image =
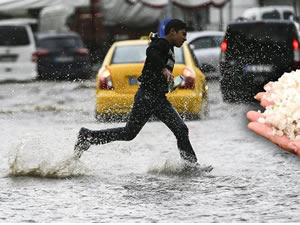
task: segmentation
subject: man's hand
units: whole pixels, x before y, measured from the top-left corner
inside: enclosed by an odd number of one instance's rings
[[[166,68],[165,67],[162,71],[170,86],[173,86],[174,84],[174,78],[172,73]]]
[[[300,156],[300,141],[293,141],[289,139],[286,135],[280,136],[277,135],[273,136],[272,133],[273,127],[267,124],[258,122],[259,117],[260,118],[264,118],[264,117],[261,113],[254,111],[249,111],[247,114],[247,118],[251,121],[248,125],[248,128],[258,134],[264,137],[278,146],[287,151],[295,154],[299,156]],[[266,92],[259,92],[255,97],[260,103],[263,107],[266,107],[270,105],[273,105],[275,103],[267,101],[264,97],[265,94],[266,96]],[[271,87],[271,82],[264,87]]]

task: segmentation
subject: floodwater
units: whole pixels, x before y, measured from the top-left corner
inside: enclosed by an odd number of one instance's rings
[[[259,109],[258,104],[227,104],[222,101],[218,81],[209,81],[210,118],[200,121],[188,121],[191,142],[201,164],[214,166],[212,173],[193,173],[189,174],[180,172],[181,164],[175,138],[165,125],[157,121],[147,123],[138,136],[132,142],[116,142],[105,145],[91,147],[89,151],[84,153],[80,160],[75,160],[72,155],[78,130],[83,126],[94,129],[122,126],[125,123],[99,123],[94,120],[95,100],[95,81],[84,82],[40,82],[0,83],[0,99],[1,103],[0,114],[0,155],[0,222],[155,222],[300,222],[300,158],[288,153],[250,132],[247,128],[246,112],[251,109]]]

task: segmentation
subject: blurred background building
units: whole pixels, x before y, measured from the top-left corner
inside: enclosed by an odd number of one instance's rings
[[[116,40],[138,38],[143,35],[148,35],[150,31],[157,31],[161,22],[167,18],[174,18],[183,19],[187,23],[189,31],[196,30],[224,30],[229,22],[241,16],[246,9],[253,7],[273,5],[288,5],[293,7],[296,15],[298,17],[300,4],[297,0],[248,0],[246,1],[236,0],[141,0],[63,0],[0,0],[0,19],[19,18],[23,17],[36,19],[36,23],[32,22],[31,24],[34,31],[45,32],[53,31],[58,32],[70,30],[78,32],[81,36],[86,45],[91,51],[95,61],[102,58],[109,46]]]

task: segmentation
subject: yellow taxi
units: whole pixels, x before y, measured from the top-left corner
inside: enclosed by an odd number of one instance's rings
[[[137,78],[141,75],[146,57],[146,50],[150,40],[127,40],[115,42],[108,51],[102,65],[97,74],[96,81],[96,118],[100,119],[109,116],[128,115],[131,111],[133,104],[135,94],[139,86]],[[172,92],[167,94],[167,98],[176,109],[178,113],[184,116],[190,116],[198,118],[206,115],[208,110],[208,89],[205,76],[198,68],[195,58],[187,43],[184,43],[181,48],[174,47],[176,63],[173,70],[174,77],[181,75],[185,78],[177,89]]]

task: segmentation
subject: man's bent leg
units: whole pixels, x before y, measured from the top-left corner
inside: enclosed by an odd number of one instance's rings
[[[82,135],[82,142],[87,145],[83,145],[84,150],[83,151],[88,149],[91,144],[93,145],[109,143],[110,142],[120,140],[127,141],[131,140],[136,137],[136,136],[140,131],[150,117],[152,113],[152,108],[145,98],[144,91],[139,89],[135,97],[135,101],[133,107],[133,108],[128,121],[125,127],[114,128],[101,130],[92,131],[85,128],[81,129],[79,134],[78,141]],[[75,148],[76,150],[76,145]]]
[[[188,128],[180,116],[171,104],[167,99],[162,99],[160,106],[155,109],[154,113],[161,121],[167,125],[169,129],[173,132],[176,137],[177,141],[177,143],[180,153],[181,158],[187,161],[192,163],[196,163],[197,162],[197,158],[191,144],[189,139]]]

